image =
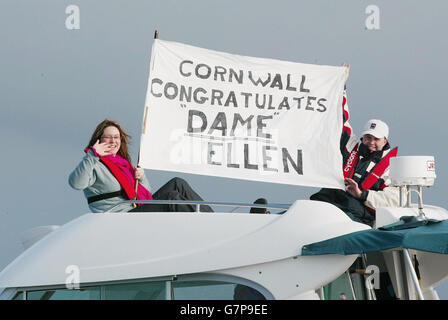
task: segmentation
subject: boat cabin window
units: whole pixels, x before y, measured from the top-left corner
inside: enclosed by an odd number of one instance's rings
[[[167,281],[152,281],[151,282],[133,283],[129,283],[108,285],[104,286],[103,294],[101,299],[108,300],[163,300],[167,299]]]
[[[79,289],[54,288],[46,290],[26,290],[26,296],[27,300],[172,300],[265,300],[264,296],[256,290],[247,286],[230,282],[209,280],[182,281],[174,280],[163,280],[159,281],[131,282],[82,287]],[[18,300],[23,300],[23,292],[18,292],[13,299]]]
[[[100,287],[85,287],[87,288],[75,289],[55,289],[51,290],[29,291],[27,293],[27,300],[100,300]]]
[[[225,282],[211,281],[186,281],[182,282],[173,282],[173,299],[178,300],[187,300],[189,299],[198,300],[265,300],[265,297],[260,293],[254,289],[243,285]]]
[[[21,300],[25,299],[23,297],[23,292],[19,292],[17,293],[16,293],[12,300]]]

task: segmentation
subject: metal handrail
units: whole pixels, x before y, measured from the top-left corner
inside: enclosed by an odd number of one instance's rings
[[[137,200],[128,200],[122,201],[118,203],[114,206],[105,212],[108,213],[113,212],[113,209],[120,205],[124,203],[135,204],[133,203],[144,204],[188,204],[196,206],[196,212],[200,212],[200,205],[221,206],[225,206],[241,208],[253,208],[280,209],[288,210],[291,204],[281,204],[277,203],[269,204],[242,203],[228,202],[203,201],[187,200]]]

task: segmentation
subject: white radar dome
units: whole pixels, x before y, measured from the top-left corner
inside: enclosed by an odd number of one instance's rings
[[[407,185],[412,186],[432,186],[436,177],[434,156],[401,156],[390,159],[390,173],[389,177],[391,180],[393,186],[403,186]]]

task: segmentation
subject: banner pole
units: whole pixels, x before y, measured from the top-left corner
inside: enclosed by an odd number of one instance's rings
[[[135,196],[133,200],[137,200],[137,196],[138,188],[139,182],[138,184],[139,179],[136,178],[135,181]],[[146,123],[147,107],[145,109],[144,129],[143,133],[146,129]],[[140,145],[139,148],[138,153],[137,168],[139,168],[140,152]],[[156,29],[154,33],[154,39],[158,39],[158,30]],[[136,207],[136,203],[134,203],[133,206]]]

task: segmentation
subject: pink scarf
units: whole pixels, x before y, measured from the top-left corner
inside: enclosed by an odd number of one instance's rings
[[[130,162],[123,158],[119,155],[118,154],[115,156],[111,155],[107,155],[103,157],[106,158],[114,162],[114,163],[122,172],[135,188],[135,179],[134,177],[135,171]],[[143,185],[139,184],[137,192],[137,199],[140,200],[153,200],[153,198],[151,194]]]

